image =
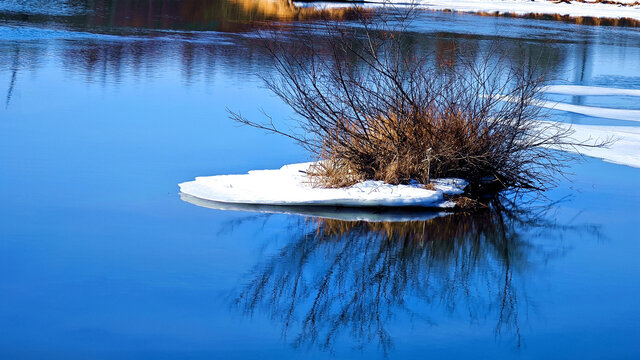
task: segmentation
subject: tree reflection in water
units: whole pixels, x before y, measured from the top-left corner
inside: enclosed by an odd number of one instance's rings
[[[310,217],[298,227],[292,240],[274,255],[258,263],[248,276],[248,282],[234,294],[234,304],[249,316],[258,311],[266,311],[273,319],[282,323],[284,337],[295,333],[294,346],[316,345],[325,350],[331,350],[338,336],[347,336],[360,348],[370,343],[377,343],[385,354],[392,346],[392,337],[388,329],[392,318],[402,314],[429,322],[441,313],[466,317],[472,322],[484,319],[495,322],[495,335],[512,337],[516,345],[520,345],[520,314],[528,305],[529,300],[521,281],[529,269],[555,255],[554,251],[528,240],[525,234],[560,236],[564,230],[577,228],[562,227],[543,220],[542,214],[507,209],[494,205],[491,210],[472,214],[456,214],[425,221],[397,222],[352,222]]]

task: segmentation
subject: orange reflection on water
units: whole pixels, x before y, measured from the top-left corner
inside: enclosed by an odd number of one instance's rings
[[[293,21],[323,19],[341,20],[353,18],[363,10],[350,7],[327,9],[318,9],[310,7],[296,7],[291,1],[285,0],[159,0],[152,1],[132,0],[115,1],[110,0],[100,0],[93,3],[92,10],[88,16],[88,24],[95,26],[118,27],[128,27],[152,29],[191,30],[241,31],[265,21]]]

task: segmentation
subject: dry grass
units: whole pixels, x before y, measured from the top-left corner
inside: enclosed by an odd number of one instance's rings
[[[395,114],[381,115],[376,118],[365,118],[360,128],[355,124],[346,122],[337,126],[341,133],[334,137],[325,137],[321,157],[324,161],[313,169],[310,174],[315,177],[316,183],[325,187],[343,187],[368,179],[380,180],[390,184],[403,184],[414,180],[427,185],[432,177],[458,177],[474,180],[496,176],[496,165],[504,156],[505,147],[499,144],[513,134],[506,134],[506,128],[499,131],[491,131],[490,125],[483,119],[474,118],[472,114],[464,111],[462,106],[455,106],[453,99],[439,99],[452,103],[443,109],[434,104],[419,107],[416,114],[410,113],[401,118]],[[505,179],[509,176],[501,176]]]
[[[436,187],[434,183],[430,182],[430,183],[423,185],[423,188],[429,190],[436,190]]]
[[[485,16],[501,17],[520,18],[557,21],[581,25],[604,26],[629,27],[640,27],[640,21],[632,18],[611,18],[603,17],[581,16],[575,16],[555,14],[533,13],[520,14],[507,12],[499,12],[495,11],[491,12],[481,11],[471,12],[476,15]],[[465,13],[467,12],[457,11],[459,13]]]

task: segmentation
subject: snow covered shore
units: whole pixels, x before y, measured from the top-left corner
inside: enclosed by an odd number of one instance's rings
[[[445,209],[454,207],[455,203],[445,200],[446,196],[462,194],[468,182],[460,179],[434,179],[435,190],[428,190],[418,184],[402,185],[392,185],[379,181],[365,181],[346,188],[320,188],[312,186],[305,172],[312,163],[286,165],[276,170],[255,170],[243,175],[226,175],[199,177],[192,181],[179,184],[182,193],[196,198],[223,203],[304,206],[387,207],[416,207]]]
[[[594,18],[627,19],[640,20],[640,5],[634,0],[616,0],[617,4],[611,4],[599,3],[593,0],[563,2],[544,0],[417,0],[413,2],[404,0],[391,0],[389,1],[367,1],[358,4],[364,6],[383,6],[387,5],[400,6],[415,4],[420,8],[431,10],[450,11],[474,13],[491,13],[520,15],[535,14],[566,16],[577,18],[589,17]],[[321,3],[325,7],[345,6],[345,3]]]
[[[532,13],[536,14],[563,15],[561,16],[582,17],[609,18],[628,18],[640,20],[640,6],[625,6],[610,4],[596,3],[595,1],[583,2],[560,3],[547,0],[475,0],[418,0],[417,3],[426,8],[437,10],[448,10],[466,12],[497,12],[503,14],[512,14],[523,15]]]

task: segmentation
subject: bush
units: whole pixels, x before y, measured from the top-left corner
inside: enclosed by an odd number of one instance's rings
[[[271,123],[255,123],[231,111],[231,116],[236,121],[293,138],[320,160],[310,173],[312,179],[318,186],[343,187],[364,180],[380,180],[393,184],[407,183],[413,179],[427,185],[432,177],[455,177],[467,179],[478,190],[520,189],[543,190],[554,184],[556,175],[562,174],[570,155],[553,149],[588,145],[571,141],[571,127],[551,122],[541,122],[540,108],[535,106],[543,81],[542,62],[518,64],[508,60],[498,44],[482,51],[471,47],[450,46],[437,52],[415,46],[409,28],[415,9],[409,9],[402,13],[360,16],[357,27],[326,21],[323,26],[304,30],[294,43],[279,41],[277,36],[265,36],[265,44],[275,63],[276,75],[263,77],[267,86],[298,115],[299,130],[282,131]]]

